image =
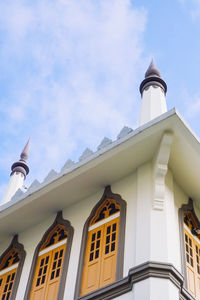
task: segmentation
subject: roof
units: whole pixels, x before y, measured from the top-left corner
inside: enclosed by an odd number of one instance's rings
[[[52,170],[43,183],[36,181],[30,186],[26,193],[22,193],[17,192],[10,202],[6,203],[0,207],[0,241],[5,237],[9,235],[21,232],[26,228],[40,222],[46,217],[68,206],[97,192],[102,188],[132,173],[141,165],[153,159],[164,132],[169,131],[174,133],[174,137],[172,145],[169,163],[169,167],[173,174],[175,181],[182,187],[186,194],[193,198],[200,205],[200,190],[199,179],[200,161],[199,157],[200,149],[200,141],[195,135],[174,108],[155,119],[132,131],[126,128],[118,137],[116,141],[112,142],[108,139],[105,139],[98,148],[98,151],[94,153],[89,150],[85,151],[81,157],[79,162],[75,164],[69,160],[59,174]],[[29,217],[24,218],[25,215]]]

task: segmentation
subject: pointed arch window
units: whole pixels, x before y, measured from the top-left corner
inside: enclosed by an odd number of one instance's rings
[[[61,212],[59,212],[54,223],[46,233],[37,248],[34,257],[31,274],[29,279],[28,288],[26,295],[28,295],[30,300],[62,299],[64,292],[64,288],[66,279],[67,269],[73,233],[73,229],[68,221],[64,220]]]
[[[196,221],[191,211],[187,211],[184,215],[184,233],[185,247],[186,265],[187,273],[188,289],[193,296],[197,298],[195,299],[200,299],[200,284],[199,286],[200,280],[200,231],[199,233],[197,229],[198,227]]]
[[[84,230],[82,243],[83,245],[79,265],[79,272],[77,280],[81,280],[77,284],[76,290],[80,292],[74,297],[82,296],[112,283],[123,276],[123,258],[124,240],[125,220],[126,204],[124,200],[122,200],[120,196],[111,192],[110,185],[105,190],[103,197],[95,207],[92,212],[85,225]]]
[[[192,198],[190,199],[188,204],[183,206],[180,210],[180,219],[182,223],[182,227],[181,228],[182,232],[183,242],[184,247],[182,253],[182,267],[185,280],[186,287],[192,295],[196,299],[200,300],[200,223],[194,211]]]
[[[3,300],[11,300],[15,298],[23,265],[25,257],[25,253],[24,249],[22,245],[18,243],[18,238],[16,234],[13,239],[10,246],[9,247],[3,254],[0,258],[0,299]]]

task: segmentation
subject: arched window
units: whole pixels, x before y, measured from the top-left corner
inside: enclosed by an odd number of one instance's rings
[[[190,293],[195,299],[200,299],[200,223],[195,213],[193,205],[193,200],[190,198],[188,204],[182,206],[179,211],[180,229],[181,252],[182,272],[184,279],[184,283],[183,281],[184,286]]]
[[[18,238],[16,234],[13,239],[10,246],[9,247],[3,254],[0,258],[0,299],[3,300],[11,300],[15,298],[19,281],[24,261],[25,257],[25,253],[24,249],[22,245],[18,243]]]
[[[198,225],[195,217],[191,211],[186,211],[184,215],[184,231],[185,253],[186,265],[187,275],[188,289],[191,294],[198,299],[200,299],[200,228],[198,228]]]
[[[123,274],[123,260],[124,238],[125,224],[126,204],[124,200],[122,200],[120,196],[111,192],[110,185],[105,190],[104,194],[100,201],[94,208],[84,227],[84,229],[79,267],[76,290],[79,291],[75,296],[75,298],[87,294],[112,283],[116,280],[122,278]]]
[[[68,221],[62,219],[62,212],[59,212],[54,223],[45,234],[42,240],[39,244],[36,250],[32,266],[32,270],[30,276],[27,291],[24,299],[37,300],[54,300],[63,298],[65,282],[66,280],[67,269],[73,234],[73,229]]]

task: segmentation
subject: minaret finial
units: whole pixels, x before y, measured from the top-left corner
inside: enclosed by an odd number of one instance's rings
[[[152,60],[145,74],[145,78],[142,82],[140,86],[140,93],[142,94],[145,88],[146,88],[152,85],[158,86],[162,88],[165,93],[167,92],[167,86],[165,82],[161,77],[161,74],[154,62],[153,59]]]
[[[29,149],[30,142],[30,138],[29,138],[20,156],[20,160],[26,161],[28,159]]]
[[[28,160],[28,156],[30,140],[29,138],[24,148],[21,153],[20,158],[20,160],[14,163],[11,168],[12,172],[11,173],[11,177],[15,172],[19,172],[23,174],[25,179],[26,177],[26,176],[29,172],[29,168],[27,164],[26,163],[27,158]]]
[[[145,74],[145,78],[152,76],[157,76],[161,78],[161,74],[154,62],[153,59],[152,60]]]
[[[3,204],[9,202],[17,191],[17,190],[22,188],[24,184],[24,180],[25,180],[27,175],[29,172],[29,168],[26,162],[26,161],[28,158],[29,147],[30,139],[29,139],[26,144],[24,148],[21,153],[19,161],[15,162],[11,167],[12,172],[11,172],[10,176],[10,180],[6,191],[3,198],[2,203]]]

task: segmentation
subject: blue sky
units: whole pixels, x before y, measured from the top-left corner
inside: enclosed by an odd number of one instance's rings
[[[154,59],[168,86],[167,101],[168,109],[176,107],[198,136],[200,132],[200,53],[200,0],[149,1],[113,0],[36,0],[32,1],[14,0],[0,1],[0,118],[1,122],[0,131],[1,144],[0,151],[0,198],[9,180],[10,165],[16,161],[29,136],[31,140],[30,156],[28,161],[30,172],[25,183],[29,186],[36,177],[41,183],[51,169],[60,170],[68,158],[77,161],[87,146],[94,151],[105,136],[114,140],[124,124],[135,129],[138,125],[141,101],[138,87],[152,58]]]

